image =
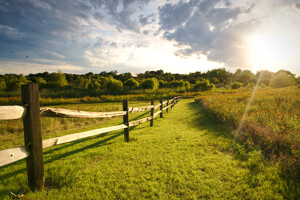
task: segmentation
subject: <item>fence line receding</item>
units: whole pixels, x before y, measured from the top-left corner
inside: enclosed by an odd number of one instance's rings
[[[113,131],[124,129],[124,137],[125,141],[129,142],[129,127],[136,126],[145,122],[150,121],[150,126],[153,126],[153,120],[159,113],[161,118],[163,117],[163,112],[173,107],[181,98],[181,96],[175,97],[174,98],[163,102],[162,98],[160,99],[160,103],[154,106],[154,100],[151,100],[151,105],[144,107],[128,107],[128,100],[123,100],[123,111],[105,112],[91,112],[48,107],[40,108],[39,103],[38,84],[28,84],[22,86],[21,90],[22,102],[23,106],[0,106],[0,120],[4,120],[23,119],[24,134],[25,146],[16,147],[0,151],[0,167],[7,165],[22,159],[26,158],[26,162],[29,186],[33,190],[42,188],[44,184],[44,172],[43,151],[42,149],[69,142]],[[75,118],[101,118],[116,117],[118,116],[123,116],[123,124],[77,133],[66,135],[45,140],[42,141],[40,117],[52,117]],[[152,110],[150,116],[139,120],[129,122],[129,113],[143,112],[148,110]],[[161,109],[154,113],[154,111],[159,108]]]

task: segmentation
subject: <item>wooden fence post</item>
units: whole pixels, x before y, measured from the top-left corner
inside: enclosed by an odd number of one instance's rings
[[[126,142],[129,142],[129,115],[128,108],[129,110],[128,101],[129,100],[123,100],[123,111],[127,111],[127,114],[123,116],[123,124],[127,125],[128,127],[126,128],[124,128],[124,138]]]
[[[151,115],[152,119],[150,121],[150,126],[152,127],[153,126],[154,116],[154,107],[152,107],[151,110]],[[151,105],[154,106],[154,100],[151,100]]]
[[[25,145],[29,151],[29,155],[26,159],[28,179],[29,187],[30,185],[31,190],[41,189],[44,185],[44,172],[43,153],[42,144],[41,125],[40,114],[39,95],[38,84],[28,84],[26,85],[22,85],[21,88],[22,104],[27,106],[27,115],[23,119],[24,135]]]
[[[168,96],[167,102],[167,106],[169,106],[169,98]],[[166,111],[166,113],[168,113],[168,109],[170,108],[167,108]]]
[[[161,96],[160,102],[161,106],[160,104],[160,109],[161,113],[160,114],[160,118],[163,118],[163,99]]]

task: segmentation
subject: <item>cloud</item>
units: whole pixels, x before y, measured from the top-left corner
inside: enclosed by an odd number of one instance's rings
[[[203,54],[210,60],[233,65],[241,65],[241,59],[235,59],[238,58],[244,58],[245,50],[240,47],[244,45],[244,40],[243,36],[247,33],[251,32],[260,22],[254,18],[247,18],[241,21],[240,17],[249,13],[254,6],[253,3],[250,8],[243,9],[245,7],[237,6],[233,6],[229,1],[219,0],[210,0],[196,1],[192,0],[187,2],[179,1],[178,3],[174,4],[169,3],[159,8],[160,23],[160,27],[164,32],[164,39],[175,41],[180,48],[176,53],[176,55],[186,57],[194,54],[198,55]]]
[[[125,32],[132,32],[138,34],[144,30],[140,30],[146,23],[150,23],[150,15],[145,15],[143,19],[138,18],[142,15],[142,8],[150,1],[146,0],[92,0],[80,1],[66,0],[62,1],[54,0],[49,0],[39,1],[35,0],[29,1],[16,0],[12,1],[0,1],[0,58],[5,59],[24,60],[28,61],[27,56],[31,59],[38,59],[63,60],[73,65],[80,65],[89,67],[88,62],[85,58],[85,51],[91,48],[91,46],[97,47],[104,46],[108,48],[117,48],[119,41],[113,37]],[[99,34],[103,41],[98,40]]]
[[[14,73],[19,73],[26,74],[44,72],[46,71],[51,72],[55,72],[59,70],[63,71],[64,72],[81,73],[85,70],[83,68],[79,66],[73,65],[63,62],[57,62],[51,63],[51,61],[40,61],[41,63],[25,62],[20,61],[8,60],[0,60],[0,65],[2,70],[0,70],[1,74]],[[48,65],[47,63],[43,63],[41,62],[48,62]]]

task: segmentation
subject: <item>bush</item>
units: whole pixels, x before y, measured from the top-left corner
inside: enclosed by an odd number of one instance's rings
[[[215,87],[214,84],[210,83],[210,81],[206,79],[202,78],[202,79],[198,81],[199,82],[195,84],[193,88],[193,91],[205,91],[213,89]]]
[[[51,73],[49,79],[48,84],[49,82],[50,87],[63,87],[67,85],[68,85],[68,81],[66,79],[66,75],[60,71],[57,72],[59,73]]]
[[[0,90],[5,90],[6,88],[6,84],[4,80],[5,79],[0,78]]]
[[[242,83],[235,81],[233,82],[232,82],[230,86],[232,90],[233,89],[237,89],[242,87],[244,85]]]
[[[92,82],[88,85],[88,89],[92,90],[99,91],[101,87],[101,85],[98,81],[94,81]]]
[[[122,82],[111,77],[110,76],[107,84],[107,90],[110,91],[118,91],[123,89],[123,85]]]
[[[101,77],[99,81],[101,85],[101,89],[105,91],[119,91],[123,89],[123,85],[121,81],[115,79],[111,76],[107,77]]]
[[[138,89],[139,86],[139,82],[133,78],[132,78],[128,79],[128,80],[124,82],[124,86],[129,88],[130,89]]]
[[[278,74],[277,74],[273,80],[272,80],[270,85],[271,87],[275,87],[275,88],[291,86],[295,84],[295,80],[293,76],[291,75],[286,74],[288,73],[282,72]]]
[[[253,83],[248,83],[247,86],[247,88],[253,89],[255,86],[255,84]]]
[[[190,90],[191,88],[191,83],[190,85],[189,81],[184,81],[184,85],[183,83],[185,90]]]
[[[159,85],[159,83],[157,79],[155,78],[151,78],[143,80],[143,82],[141,84],[141,88],[144,89],[149,89],[154,90],[158,89]]]

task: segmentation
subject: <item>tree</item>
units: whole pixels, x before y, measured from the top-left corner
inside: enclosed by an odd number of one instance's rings
[[[114,79],[111,75],[108,80],[107,86],[107,90],[110,91],[118,91],[122,89],[123,89],[123,85],[121,81]]]
[[[205,91],[213,89],[216,86],[212,83],[209,83],[211,82],[207,79],[201,78],[201,80],[200,80],[194,85],[193,90],[196,91]]]
[[[285,72],[285,71],[281,71],[283,72],[277,73],[276,74],[272,81],[271,82],[271,87],[275,87],[276,88],[281,87],[285,87],[294,85],[296,83],[293,75],[290,75]]]
[[[31,82],[38,83],[39,87],[39,88],[43,88],[47,83],[42,77],[35,77],[31,80],[33,81]]]
[[[139,82],[133,78],[132,78],[128,79],[128,80],[124,82],[123,86],[128,87],[130,89],[138,89],[139,85]]]
[[[99,80],[99,81],[101,85],[101,89],[109,91],[118,91],[122,89],[123,89],[123,85],[121,81],[115,79],[111,76],[107,77],[101,77]]]
[[[256,82],[256,78],[253,73],[249,70],[244,70],[242,71],[237,72],[239,71],[237,71],[234,75],[234,80],[238,82],[243,83],[245,85],[247,85],[247,83],[254,82],[254,83]]]
[[[272,79],[274,79],[275,75],[276,74],[272,72],[267,70],[260,70],[262,71],[258,71],[255,76],[257,77],[255,78],[259,78],[260,76],[260,83],[259,83],[260,85],[264,84],[265,86],[269,86]]]
[[[83,76],[79,76],[78,78],[77,76],[76,82],[75,80],[77,87],[84,89],[88,88],[88,86],[91,82],[90,76],[89,78],[84,78]]]
[[[244,85],[242,83],[235,81],[230,84],[231,89],[237,89],[242,87]]]
[[[66,75],[60,71],[56,72],[58,73],[52,73],[49,75],[49,79],[48,84],[52,87],[63,87],[67,85],[68,85],[68,81],[66,79]]]
[[[149,78],[144,80],[143,80],[140,86],[142,87],[140,88],[147,89],[155,90],[159,87],[159,83],[157,79],[155,78]]]
[[[184,81],[183,85],[185,89],[186,90],[190,90],[191,89],[191,85],[188,81]]]
[[[0,90],[2,91],[6,89],[6,84],[3,78],[0,78]]]
[[[96,91],[99,91],[101,87],[101,85],[98,81],[94,81],[88,84],[88,89]]]

